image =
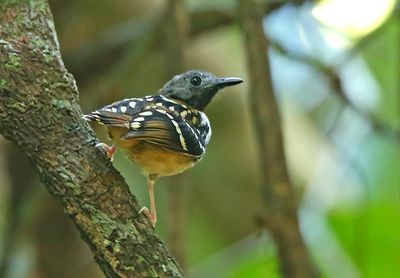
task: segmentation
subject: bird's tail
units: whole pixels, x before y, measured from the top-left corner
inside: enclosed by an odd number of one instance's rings
[[[83,119],[87,121],[100,121],[98,115],[92,112],[93,113],[83,115],[82,118]]]
[[[84,114],[82,118],[86,120],[87,121],[94,121],[104,125],[110,126],[121,127],[129,127],[130,119],[131,121],[131,116],[111,112],[107,111],[97,110],[85,115]]]

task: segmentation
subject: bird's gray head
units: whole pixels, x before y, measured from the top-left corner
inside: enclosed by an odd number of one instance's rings
[[[196,70],[191,70],[176,76],[165,84],[163,88],[162,88],[159,93],[168,97],[182,101],[190,106],[202,111],[208,104],[217,92],[221,89],[227,86],[232,86],[243,82],[243,79],[231,77],[223,78],[218,78],[213,74],[208,72]]]

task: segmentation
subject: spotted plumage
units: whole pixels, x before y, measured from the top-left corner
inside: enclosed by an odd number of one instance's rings
[[[134,138],[138,139],[141,138],[145,139],[149,142],[173,151],[181,152],[193,156],[200,157],[204,154],[211,135],[211,128],[207,117],[204,112],[185,106],[178,102],[159,95],[156,95],[143,98],[137,98],[125,99],[106,106],[83,117],[88,120],[96,121],[107,126],[127,127],[127,132],[120,138],[127,139]]]
[[[157,177],[175,175],[180,173],[191,167],[203,157],[211,136],[211,128],[209,120],[203,110],[219,90],[227,86],[231,86],[243,82],[238,78],[219,78],[208,72],[194,70],[176,76],[164,85],[157,94],[146,96],[142,98],[131,98],[118,101],[83,116],[86,120],[99,122],[107,127],[109,134],[115,145],[123,150],[129,159],[137,165],[145,175],[149,177],[148,182],[151,205],[151,214],[147,209],[143,210],[150,218],[154,226],[156,219],[153,191],[154,182]],[[101,143],[111,158],[116,148]]]

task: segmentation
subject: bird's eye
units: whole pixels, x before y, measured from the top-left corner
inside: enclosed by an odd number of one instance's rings
[[[196,75],[197,76],[193,76],[190,80],[190,84],[194,87],[198,87],[202,84],[202,80],[201,77]]]

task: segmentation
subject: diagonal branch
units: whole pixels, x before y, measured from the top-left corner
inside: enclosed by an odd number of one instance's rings
[[[91,40],[65,54],[65,60],[69,68],[76,76],[79,82],[83,82],[98,74],[102,74],[104,70],[109,68],[116,61],[126,61],[126,57],[125,53],[134,52],[138,53],[134,58],[129,60],[131,63],[137,61],[139,57],[142,57],[146,51],[154,51],[158,49],[163,36],[163,28],[167,23],[163,20],[159,21],[153,18],[141,18],[137,19],[132,19],[121,23],[106,30]],[[220,28],[235,24],[235,8],[223,4],[216,7],[211,7],[193,8],[187,12],[191,26],[188,36],[193,37],[201,35],[207,32],[216,30]],[[287,4],[293,4],[300,5],[306,2],[305,0],[270,0],[265,2],[262,7],[262,11],[267,15],[273,11]]]
[[[93,146],[97,141],[92,130],[81,118],[81,111],[78,104],[78,92],[73,78],[66,70],[61,59],[51,13],[46,0],[19,1],[0,1],[0,134],[16,144],[26,153],[48,191],[59,200],[65,212],[72,220],[91,249],[97,262],[107,277],[183,277],[182,271],[164,245],[156,235],[145,217],[138,214],[139,207],[136,199],[131,194],[124,180],[102,153]]]

